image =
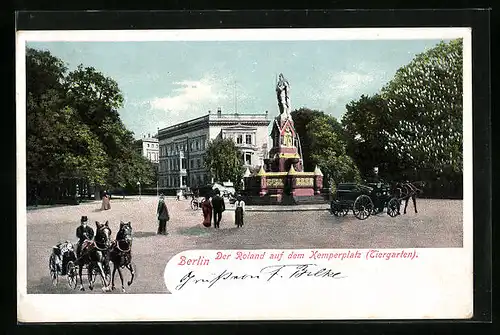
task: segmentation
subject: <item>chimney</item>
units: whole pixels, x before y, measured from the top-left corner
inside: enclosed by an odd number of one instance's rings
[[[220,118],[222,111],[221,113],[221,109],[222,108],[218,107],[217,114]]]
[[[211,114],[211,110],[208,110],[208,114]]]

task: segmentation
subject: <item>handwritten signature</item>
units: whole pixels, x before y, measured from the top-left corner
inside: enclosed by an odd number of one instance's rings
[[[219,274],[211,274],[214,276],[210,278],[200,278],[195,275],[193,271],[189,272],[180,279],[179,283],[175,288],[175,290],[181,290],[188,284],[208,284],[207,288],[212,288],[217,282],[228,280],[261,280],[265,279],[267,283],[274,278],[279,278],[294,279],[304,277],[330,278],[337,279],[345,278],[347,276],[342,276],[341,273],[324,267],[319,269],[316,264],[287,264],[285,265],[273,265],[262,268],[258,274],[238,274],[226,269]]]

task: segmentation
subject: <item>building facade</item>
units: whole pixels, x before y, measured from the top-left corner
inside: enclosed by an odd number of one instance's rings
[[[160,163],[159,162],[159,143],[158,139],[159,138],[153,137],[149,133],[148,136],[144,135],[143,134],[143,138],[139,139],[138,142],[138,148],[137,150],[145,157],[153,163],[156,164]]]
[[[268,150],[268,126],[270,122],[267,112],[263,114],[225,114],[219,109],[216,114],[209,112],[207,115],[159,130],[158,134],[159,146],[159,187],[164,188],[176,188],[197,187],[212,182],[209,172],[204,167],[203,158],[209,141],[218,138],[229,138],[233,139],[242,152],[242,161],[244,166],[250,168],[262,165]]]

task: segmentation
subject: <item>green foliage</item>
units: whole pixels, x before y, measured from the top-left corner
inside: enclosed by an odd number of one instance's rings
[[[324,175],[325,184],[331,185],[342,182],[360,181],[360,173],[355,163],[346,153],[346,143],[342,140],[343,134],[339,132],[337,120],[333,116],[322,115],[313,119],[307,126],[307,131],[310,141],[310,149],[312,162],[320,167]]]
[[[239,184],[244,172],[242,159],[240,150],[236,146],[234,141],[228,138],[224,139],[219,138],[209,142],[204,158],[204,165],[216,182],[232,181],[235,185],[239,185]]]
[[[110,187],[135,185],[138,180],[144,185],[153,184],[155,179],[153,164],[135,150],[133,133],[126,129],[119,116],[117,109],[123,105],[123,97],[116,82],[91,67],[80,66],[68,74],[64,62],[45,51],[28,48],[26,54],[27,76],[27,126],[26,130],[27,174],[28,188],[41,183],[57,186],[63,184],[65,179],[84,179],[91,184]]]
[[[357,101],[352,101],[346,105],[346,111],[342,118],[342,124],[344,131],[344,137],[347,144],[347,153],[356,163],[363,175],[369,174],[375,166],[379,167],[379,170],[382,175],[393,174],[398,168],[397,160],[395,158],[395,154],[386,148],[387,139],[381,135],[381,130],[386,129],[391,129],[391,125],[389,121],[389,112],[386,101],[378,94],[371,96],[362,95]]]
[[[296,131],[299,136],[302,149],[302,153],[303,165],[305,171],[314,171],[315,165],[311,157],[311,151],[309,150],[311,142],[307,129],[308,124],[312,121],[317,118],[325,115],[322,111],[307,109],[309,108],[301,108],[291,112],[292,119],[294,123],[294,127]]]
[[[438,174],[448,171],[461,174],[462,170],[462,116],[463,108],[462,104],[463,84],[462,72],[463,68],[462,49],[462,40],[458,39],[447,43],[441,42],[435,47],[416,56],[413,61],[399,69],[393,79],[382,90],[382,96],[387,103],[390,127],[384,128],[382,134],[387,140],[387,148],[393,151],[406,169],[424,169],[433,171]]]

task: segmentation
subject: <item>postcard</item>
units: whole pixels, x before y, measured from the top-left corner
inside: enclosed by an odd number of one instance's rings
[[[17,31],[16,57],[17,135],[17,288],[19,322],[283,320],[469,319],[473,315],[472,65],[470,28],[393,28],[319,29],[238,29],[93,31]]]

